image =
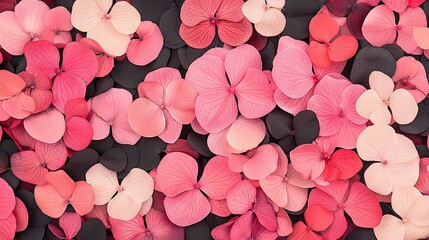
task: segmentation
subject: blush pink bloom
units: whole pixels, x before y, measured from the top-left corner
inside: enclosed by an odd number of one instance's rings
[[[349,149],[355,148],[356,144],[356,139],[365,127],[366,119],[358,115],[355,108],[358,97],[366,90],[363,86],[353,84],[345,78],[340,79],[328,78],[323,78],[315,88],[314,95],[308,100],[308,109],[316,113],[318,119],[320,124],[320,136],[327,137],[328,141],[332,141],[333,146]]]
[[[305,224],[301,220],[293,225],[293,231],[287,238],[287,240],[324,240],[324,238],[316,233],[325,230],[331,225],[334,220],[334,213],[331,211],[321,206],[317,205],[312,206],[307,208],[304,214]]]
[[[48,227],[57,238],[62,239],[70,240],[74,238],[77,234],[81,228],[82,223],[83,221],[82,217],[77,214],[78,213],[70,212],[65,212],[59,219],[59,227],[53,224],[48,224]]]
[[[129,221],[123,221],[111,218],[110,219],[112,226],[112,234],[115,239],[128,240],[140,239],[143,240],[185,240],[185,235],[184,228],[179,227],[170,222],[165,213],[161,211],[152,208],[147,214],[144,218],[140,215],[138,215]]]
[[[286,25],[286,19],[282,12],[282,10],[285,4],[285,0],[267,0],[269,1],[261,0],[249,0],[244,3],[242,7],[242,11],[245,17],[251,22],[255,24],[255,28],[257,32],[263,36],[271,37],[279,35],[284,29]]]
[[[309,28],[311,39],[308,50],[309,57],[314,65],[321,67],[329,67],[334,62],[342,62],[347,60],[354,56],[357,50],[358,46],[357,40],[351,35],[345,35],[339,34],[340,27],[333,17],[328,14],[318,14],[310,21]]]
[[[392,120],[392,116],[393,114],[393,120],[400,124],[407,124],[413,121],[418,112],[418,107],[416,101],[411,93],[402,88],[394,89],[394,84],[391,78],[382,72],[374,71],[369,75],[369,84],[371,89],[364,92],[358,99],[356,103],[356,110],[360,116],[370,120],[375,124],[389,124]],[[392,114],[390,113],[389,109],[391,110]]]
[[[52,43],[45,41],[39,41],[37,42],[31,42],[26,45],[24,51],[27,62],[26,71],[32,74],[40,73],[44,73],[49,79],[53,79],[52,94],[53,92],[53,105],[59,110],[63,112],[68,101],[77,98],[85,98],[86,87],[94,78],[98,70],[98,65],[96,56],[92,51],[83,45],[77,42],[73,42],[66,45],[63,52],[63,56],[60,67],[60,55],[57,49]]]
[[[74,2],[71,15],[71,22],[75,28],[83,32],[87,32],[87,37],[94,40],[108,53],[113,56],[120,56],[126,53],[130,40],[130,35],[135,33],[139,26],[141,17],[138,11],[130,4],[124,1],[117,2],[112,6],[114,0],[78,0]]]
[[[382,45],[395,43],[401,47],[406,53],[412,53],[418,46],[412,35],[413,35],[413,27],[427,27],[427,21],[424,11],[420,8],[408,8],[403,12],[399,14],[399,21],[397,25],[395,22],[394,12],[385,5],[379,5],[371,10],[365,19],[362,29],[363,35],[368,42],[375,46],[382,46]]]
[[[362,160],[367,161],[376,161],[376,163],[371,164],[364,174],[366,185],[375,192],[382,195],[388,195],[397,188],[401,186],[414,186],[419,176],[419,157],[416,149],[412,141],[404,136],[396,133],[393,128],[387,125],[380,125],[376,124],[365,129],[360,135],[357,141],[357,151]],[[402,174],[406,172],[408,174]]]
[[[389,214],[383,215],[382,219],[380,224],[374,228],[374,232],[378,240],[379,239],[389,239],[393,240],[412,239],[426,239],[429,235],[429,208],[427,208],[429,201],[429,196],[423,196],[416,188],[401,186],[393,191],[392,198],[392,207],[395,212],[401,219]]]
[[[35,199],[38,206],[44,214],[53,218],[59,218],[65,211],[69,203],[72,206],[78,215],[82,216],[90,212],[94,204],[94,192],[90,184],[84,181],[75,182],[62,170],[54,172],[49,172],[46,176],[46,180],[47,184],[43,185],[37,185],[34,190]]]
[[[104,139],[109,135],[111,127],[113,137],[119,144],[128,144],[133,145],[140,139],[140,135],[132,130],[128,121],[128,112],[132,101],[132,97],[131,93],[123,89],[113,88],[93,98],[90,102],[92,113],[90,118],[90,122],[94,130],[94,135],[91,139],[98,140]]]
[[[349,179],[345,181],[339,180],[332,182],[327,186],[316,185],[316,188],[311,191],[308,201],[308,206],[310,207],[318,205],[330,211],[331,212],[320,212],[318,217],[325,218],[331,217],[332,211],[334,214],[334,219],[331,225],[321,233],[325,240],[334,240],[340,238],[345,232],[347,228],[347,221],[344,214],[345,211],[356,226],[367,228],[374,228],[381,222],[382,212],[375,194],[371,191],[363,184],[359,182],[349,183]]]
[[[313,65],[308,55],[308,46],[305,42],[293,39],[286,36],[280,39],[277,51],[278,52],[274,59],[272,77],[278,89],[275,90],[274,99],[278,106],[284,110],[294,115],[307,108],[307,102],[314,92],[314,88],[320,81],[323,77],[330,73],[341,73],[345,66],[345,62],[337,63],[333,63],[327,68],[321,68]]]
[[[169,68],[161,68],[148,74],[143,82],[139,84],[138,91],[140,98],[136,99],[129,107],[128,118],[131,128],[140,135],[146,137],[153,137],[158,136],[164,141],[168,143],[173,143],[178,139],[182,128],[182,124],[190,124],[195,118],[194,112],[195,100],[198,94],[190,82],[182,79],[180,73],[177,69]]]
[[[221,41],[230,46],[238,46],[247,42],[250,38],[253,31],[251,23],[245,18],[241,10],[243,4],[243,0],[215,0],[208,2],[205,0],[186,0],[182,6],[180,15],[182,22],[180,26],[179,33],[182,38],[188,45],[194,48],[205,48],[209,46],[215,37],[217,28],[218,35]]]
[[[205,218],[211,212],[211,206],[209,201],[203,192],[210,198],[216,200],[221,200],[226,198],[229,189],[241,180],[241,174],[233,172],[229,170],[227,158],[223,157],[217,156],[209,160],[199,181],[197,181],[198,165],[195,159],[183,153],[177,152],[173,152],[165,156],[161,161],[157,169],[157,183],[160,189],[166,196],[164,203],[166,213],[171,222],[179,226],[188,226],[198,222]]]
[[[195,112],[196,118],[203,129],[211,133],[219,132],[227,127],[237,118],[238,110],[246,118],[252,119],[261,117],[273,110],[276,104],[273,99],[273,90],[270,85],[266,75],[262,70],[262,62],[259,52],[252,46],[246,44],[231,50],[225,50],[220,54],[216,54],[212,52],[207,53],[192,63],[186,75],[186,79],[190,81],[198,92],[198,96],[195,105]],[[236,97],[238,101],[238,108],[237,105]]]
[[[40,40],[42,34],[45,29],[44,19],[46,14],[49,10],[49,8],[43,1],[35,0],[21,0],[15,7],[15,12],[11,11],[7,11],[0,13],[0,44],[4,50],[13,55],[22,55],[24,51],[24,47],[27,42]]]
[[[396,63],[396,69],[395,73],[392,77],[392,79],[395,83],[395,89],[403,88],[410,92],[413,96],[416,102],[418,103],[424,100],[429,93],[429,84],[426,76],[426,72],[424,67],[422,63],[409,56],[407,56],[399,59]]]
[[[110,217],[119,220],[128,221],[134,218],[139,212],[143,203],[151,198],[154,188],[154,182],[151,176],[143,170],[138,168],[133,168],[127,176],[122,181],[120,185],[118,181],[117,173],[108,169],[99,163],[97,163],[88,170],[86,174],[86,180],[91,185],[94,190],[95,196],[95,205],[102,205],[107,204],[107,211]],[[125,210],[123,206],[128,206]]]
[[[304,179],[309,179],[316,180],[319,178],[330,182],[338,179],[342,180],[346,180],[354,176],[363,166],[359,156],[354,151],[346,149],[341,149],[334,152],[334,146],[328,141],[320,139],[320,141],[309,144],[300,145],[290,152],[290,156],[291,162],[297,172],[301,174]]]
[[[246,155],[238,154],[230,154],[228,157],[228,163],[229,167],[233,172],[237,172],[239,173],[243,172],[246,177],[253,180],[258,180],[263,179],[267,177],[276,170],[278,164],[279,154],[281,154],[275,146],[276,145],[264,144],[246,152]]]
[[[58,47],[62,48],[66,45],[72,41],[71,33],[70,32],[73,28],[71,21],[71,15],[69,11],[64,7],[60,6],[49,10],[44,17],[44,23],[46,28],[43,32],[41,36],[41,40],[46,40],[54,44]]]
[[[265,125],[262,120],[258,118],[254,119],[248,119],[240,115],[230,126],[221,131],[217,133],[210,133],[207,139],[207,144],[210,150],[217,155],[226,156],[232,153],[242,153],[257,147],[263,140],[266,135],[266,129]]]
[[[18,119],[23,119],[27,117],[34,112],[36,106],[35,105],[34,99],[30,96],[24,93],[26,87],[26,83],[20,76],[5,70],[0,70],[0,120],[6,120],[11,117]]]
[[[46,144],[38,141],[36,142],[34,151],[31,150],[23,151],[16,153],[11,156],[11,169],[14,175],[21,180],[35,185],[42,184],[46,184],[46,176],[49,170],[53,171],[57,170],[62,167],[65,163],[67,159],[67,150],[62,140],[54,144]]]
[[[259,183],[262,189],[267,196],[269,198],[278,206],[294,212],[300,211],[306,204],[308,196],[308,188],[316,187],[314,181],[310,180],[306,180],[293,168],[292,164],[288,164],[288,159],[282,149],[277,145],[273,145],[279,153],[279,157],[276,170],[265,178],[260,180]]]
[[[32,114],[38,113],[47,109],[51,105],[53,97],[51,92],[52,84],[51,80],[43,73],[30,74],[24,71],[18,74],[26,83],[26,86],[24,92],[33,98],[35,105],[35,109]]]
[[[164,39],[161,32],[160,28],[154,23],[150,21],[142,21],[136,31],[138,38],[136,39],[132,39],[129,44],[127,50],[127,57],[130,61],[132,63],[136,65],[142,66],[146,65],[155,60],[158,56],[163,46]]]
[[[251,230],[253,226],[252,222],[255,217],[257,222],[261,224],[264,229],[273,232],[277,235],[277,218],[272,206],[271,206],[262,190],[258,189],[248,180],[244,180],[229,189],[226,198],[227,204],[232,214],[239,214],[241,215],[234,224],[231,229],[231,239],[242,239],[240,236],[251,234],[251,231],[247,233],[246,229]]]

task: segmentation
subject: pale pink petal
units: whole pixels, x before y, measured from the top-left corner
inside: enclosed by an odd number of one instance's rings
[[[389,168],[380,163],[374,163],[366,170],[364,175],[366,184],[368,188],[379,194],[386,195],[392,192],[394,187],[394,176]]]
[[[62,31],[70,31],[73,27],[72,23],[71,22],[71,15],[69,11],[64,7],[63,6],[59,6],[49,10],[45,15],[44,18],[44,22],[45,26],[51,30],[57,31],[61,30]]]
[[[382,217],[381,223],[378,226],[374,228],[374,232],[377,239],[384,239],[399,240],[403,240],[405,235],[405,226],[402,221],[402,220],[395,217],[389,214],[387,214]]]
[[[238,150],[231,147],[227,140],[227,135],[229,128],[225,128],[225,129],[221,131],[218,133],[210,133],[207,139],[207,144],[211,152],[215,153],[216,155],[227,156],[231,153],[241,153],[246,151],[244,150]]]
[[[298,114],[300,111],[305,110],[307,109],[307,105],[308,101],[311,97],[313,94],[314,89],[310,89],[310,91],[301,98],[291,98],[285,95],[280,89],[276,89],[275,91],[274,98],[275,101],[278,106],[285,111],[294,115]]]
[[[86,32],[90,31],[96,28],[97,26],[102,20],[103,15],[107,13],[113,2],[108,0],[96,1],[98,0],[92,1],[78,0],[73,4],[73,8],[71,14],[71,21],[74,27],[81,31]],[[110,1],[110,6],[109,4]]]
[[[228,164],[228,160],[226,157],[216,156],[209,161],[206,165],[203,173],[199,182],[200,188],[207,196],[215,200],[221,200],[226,198],[228,190],[233,186],[238,183],[241,179],[241,175],[239,173],[235,173],[230,170]]]
[[[378,161],[387,160],[385,159],[390,153],[394,152],[398,142],[397,136],[393,128],[383,125],[375,125],[366,128],[360,135],[357,141],[357,151],[359,155],[363,160],[370,161]]]
[[[263,0],[249,0],[244,3],[242,7],[242,11],[245,16],[249,21],[253,23],[257,23],[261,21],[264,16],[266,8],[266,2]]]
[[[24,120],[24,126],[29,135],[37,140],[47,143],[56,143],[62,138],[65,131],[65,121],[64,117],[61,112],[54,108],[50,108],[45,111],[35,115],[30,116]]]
[[[417,116],[418,108],[417,104],[413,96],[407,90],[403,89],[398,89],[393,92],[391,97],[389,100],[389,106],[392,111],[393,118],[397,123],[402,124],[407,124],[413,121],[416,116]]]
[[[161,108],[157,105],[151,101],[145,98],[138,98],[130,105],[129,112],[129,122],[132,129],[136,132],[142,136],[147,137],[151,137],[158,136],[165,128],[165,117]]]
[[[390,44],[394,42],[396,38],[396,28],[395,19],[393,11],[389,9],[386,5],[381,5],[372,9],[366,17],[362,27],[362,31],[363,35],[368,42],[375,46],[381,46],[385,44]]]
[[[228,191],[226,199],[228,207],[233,214],[243,214],[252,208],[255,201],[255,198],[257,193],[256,189],[250,181],[244,180],[234,186]]]
[[[139,214],[143,216],[145,216],[151,209],[153,203],[153,199],[151,196],[147,201],[143,202],[139,211]]]
[[[119,186],[116,173],[106,168],[100,164],[96,164],[87,171],[86,176],[86,181],[93,186],[95,196],[95,200],[94,204],[101,205],[105,204],[110,201],[114,194],[116,193]]]
[[[31,33],[36,37],[45,29],[44,18],[45,14],[49,11],[49,7],[42,1],[30,0],[25,0],[16,5],[15,9],[15,13],[18,21],[21,23],[23,28],[26,32]]]
[[[256,118],[261,117],[267,114],[274,109],[275,105],[274,98],[273,100],[274,92],[266,79],[266,75],[261,71],[251,68],[249,68],[242,80],[237,85],[235,88],[235,94],[237,98],[239,110],[241,114],[247,118]]]
[[[88,31],[87,37],[97,41],[100,45],[109,55],[114,56],[120,56],[126,53],[128,45],[130,41],[130,37],[126,34],[122,34],[115,29],[111,21],[105,19],[98,22],[97,26],[92,30]],[[72,22],[73,20],[73,13],[72,15]]]
[[[299,98],[304,96],[315,84],[313,79],[312,64],[308,56],[306,51],[301,49],[285,49],[277,54],[273,62],[273,79],[276,84],[281,91],[287,96],[293,98]]]
[[[132,5],[127,2],[122,1],[120,2],[116,2],[112,8],[109,13],[110,17],[110,21],[115,29],[122,34],[133,34],[138,28],[140,24],[140,20],[141,18],[139,13]]]
[[[288,200],[287,204],[283,206],[286,210],[292,211],[295,212],[299,211],[303,209],[308,199],[308,190],[305,188],[298,187],[292,184],[286,184],[286,189],[288,196]]]
[[[267,196],[268,197],[276,204],[281,207],[285,206],[288,202],[288,196],[286,184],[283,182],[283,178],[279,176],[273,175],[271,175],[261,180],[260,179],[259,184],[260,184],[262,189]]]
[[[369,119],[372,117],[373,122],[378,123],[390,123],[391,117],[386,105],[383,101],[379,96],[375,90],[371,89],[366,91],[357,99],[356,104],[356,110],[359,115],[365,118]]]
[[[191,225],[200,221],[206,217],[210,212],[210,204],[206,197],[197,189],[192,189],[194,190],[185,191],[174,197],[166,197],[164,202],[166,213],[171,222],[177,225],[182,227]]]
[[[205,55],[199,58],[191,64],[186,75],[186,80],[189,80],[194,86],[198,93],[202,93],[208,91],[215,91],[213,90],[228,88],[229,86],[228,81],[225,75],[225,70],[224,61],[220,58],[216,56],[210,55]]]
[[[133,199],[130,194],[126,194],[123,192],[118,192],[116,196],[111,199],[107,205],[107,211],[110,217],[116,219],[124,221],[128,221],[132,219],[137,215],[139,215],[139,211],[141,207],[141,202],[137,202],[133,200]]]
[[[429,40],[427,37],[429,34],[429,28],[425,27],[419,27],[415,26],[413,29],[413,36],[418,46],[423,49],[429,49]]]
[[[167,154],[161,161],[157,169],[157,183],[162,192],[169,197],[173,197],[183,192],[191,190],[197,182],[198,165],[195,159],[183,153],[179,152],[172,152],[174,153]]]
[[[389,99],[393,92],[394,86],[393,80],[388,76],[382,72],[378,71],[374,71],[369,75],[369,80],[370,88],[376,92],[380,98],[380,99],[384,101],[389,100]]]
[[[139,168],[133,168],[127,176],[122,180],[121,185],[123,189],[120,193],[124,194],[129,195],[132,200],[138,202],[142,203],[148,200],[152,195],[154,187],[154,183],[152,177],[145,171]]]
[[[253,148],[257,146],[264,138],[266,133],[266,129],[264,123],[259,119],[248,119],[242,116],[240,116],[232,123],[226,135],[226,138],[229,145],[234,149],[245,151]]]
[[[257,32],[261,34],[263,36],[271,37],[279,35],[284,29],[286,25],[286,19],[280,9],[274,8],[268,8],[270,9],[266,10],[261,20],[255,24],[255,28]]]

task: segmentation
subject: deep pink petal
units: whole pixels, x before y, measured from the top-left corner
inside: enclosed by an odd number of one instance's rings
[[[60,56],[56,47],[52,43],[45,41],[38,41],[36,42],[30,42],[27,44],[25,46],[24,52],[27,63],[26,70],[30,73],[35,74],[40,71],[45,74],[51,79],[57,74],[57,69],[59,68]]]
[[[70,148],[76,151],[80,151],[87,147],[90,143],[94,134],[93,129],[90,123],[86,119],[79,117],[72,117],[66,121],[66,127],[65,132],[63,138],[65,144]]]
[[[83,81],[88,85],[94,78],[96,73],[98,72],[98,61],[94,53],[88,48],[82,44],[77,42],[73,42],[64,47],[62,66],[62,70],[67,73],[72,74],[76,76]]]
[[[11,215],[13,210],[14,210],[16,201],[15,200],[14,194],[12,189],[6,181],[2,179],[0,179],[0,189],[1,187],[0,197],[1,201],[0,202],[0,219],[5,219]]]
[[[256,196],[255,205],[253,211],[256,215],[259,223],[263,226],[270,231],[276,231],[278,226],[277,225],[276,216],[272,206],[268,201],[263,191],[259,190],[258,191]]]
[[[119,220],[109,217],[110,221],[112,225],[112,228],[111,228],[113,236],[117,239],[129,240],[138,239],[146,239],[145,234],[146,230],[142,215],[137,214],[132,220],[126,221]]]
[[[94,206],[95,198],[94,190],[90,184],[84,181],[77,181],[75,187],[74,191],[69,201],[71,205],[72,205],[78,215],[82,216],[90,212]]]
[[[59,222],[60,227],[62,228],[67,239],[71,239],[75,237],[77,234],[81,227],[82,222],[81,218],[78,214],[66,212],[60,217]]]
[[[166,124],[164,130],[159,134],[159,138],[160,138],[165,142],[169,143],[173,143],[176,142],[179,137],[181,133],[182,128],[182,124],[178,122],[173,118],[169,112],[164,110],[164,115]]]
[[[207,2],[203,0],[191,0],[183,4],[180,16],[183,23],[189,26],[194,26],[203,21],[207,20],[211,17],[214,17],[214,15],[218,9],[222,1],[218,0]]]
[[[304,217],[309,228],[315,231],[322,231],[328,228],[332,223],[334,219],[334,213],[325,208],[324,208],[319,205],[314,205],[312,206],[307,208],[304,214]]]
[[[9,240],[13,240],[16,232],[17,226],[17,224],[15,216],[12,214],[9,215],[9,216],[3,219],[0,219],[0,238],[2,239]]]
[[[255,188],[250,181],[244,180],[234,186],[228,191],[226,199],[228,207],[233,214],[243,214],[252,208],[255,201],[256,196],[257,192]]]
[[[12,172],[21,180],[33,184],[46,184],[45,177],[48,172],[48,169],[42,166],[43,162],[39,158],[35,152],[31,151],[22,151],[11,156],[11,166]]]
[[[190,27],[184,24],[181,24],[179,29],[179,33],[182,39],[191,47],[199,49],[208,47],[211,43],[213,40],[215,36],[215,26],[208,21],[209,20],[205,20],[201,22],[200,22],[196,25],[192,27]]]
[[[16,220],[16,231],[19,232],[23,231],[26,229],[27,229],[29,221],[29,215],[26,206],[23,201],[16,197],[15,196],[16,202],[15,208],[13,211],[13,215],[15,216]]]
[[[127,50],[127,57],[133,64],[142,66],[146,65],[156,59],[160,52],[162,48],[163,44],[163,37],[159,27],[155,24],[149,21],[142,21],[137,31],[137,33],[140,39],[135,39],[131,40]]]
[[[64,112],[66,106],[69,101],[78,98],[84,98],[86,91],[86,85],[84,81],[76,75],[69,73],[60,73],[55,79],[52,87],[53,99],[53,105],[60,111]]]
[[[151,209],[147,215],[145,217],[147,225],[147,228],[153,236],[154,238],[159,239],[184,239],[184,228],[179,227],[170,222],[165,213],[161,211],[159,211],[155,209]]]
[[[70,12],[64,7],[61,6],[51,9],[46,13],[44,17],[44,21],[45,27],[49,28],[50,30],[59,31],[70,31],[73,27],[73,26],[71,22],[71,16]]]
[[[231,46],[239,46],[243,44],[249,40],[253,32],[252,25],[246,18],[243,18],[242,20],[238,22],[222,21],[218,22],[217,26],[218,28],[218,35],[221,41]]]

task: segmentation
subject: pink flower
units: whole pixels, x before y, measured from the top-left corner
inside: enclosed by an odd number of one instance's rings
[[[46,40],[50,42],[55,44],[57,47],[62,48],[69,43],[72,42],[72,39],[70,31],[73,27],[71,21],[71,16],[69,11],[65,7],[60,6],[49,10],[44,17],[44,21],[46,28],[42,34],[41,39]]]

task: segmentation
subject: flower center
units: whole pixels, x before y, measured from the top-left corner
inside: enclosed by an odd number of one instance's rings
[[[343,111],[341,109],[338,115],[341,119],[342,118],[346,116],[345,115]]]
[[[231,93],[235,93],[236,90],[234,86],[230,86],[232,87],[229,87],[228,91]]]
[[[321,77],[317,75],[313,75],[313,77],[314,83],[318,83],[321,79]]]
[[[195,189],[200,189],[201,187],[199,183],[196,183],[194,186]]]
[[[331,160],[331,156],[325,153],[323,156],[323,159],[326,161],[330,161]]]
[[[110,18],[110,14],[105,14],[102,18],[103,20],[107,19],[108,21]]]
[[[119,186],[117,190],[119,192],[121,192],[125,189],[121,186]]]
[[[344,208],[344,204],[342,203],[338,203],[337,206],[337,208],[342,209]]]
[[[250,158],[252,158],[255,154],[257,149],[255,148],[253,149],[252,149],[246,152],[246,156]]]
[[[395,27],[397,31],[401,30],[402,28],[403,27],[398,25]]]
[[[161,110],[164,110],[165,109],[165,105],[163,104],[162,104],[159,106]]]
[[[409,220],[405,218],[401,220],[404,222],[402,223],[407,224]]]
[[[383,160],[382,159],[381,164],[386,165],[387,165],[388,161],[387,163],[387,160]]]
[[[218,19],[215,15],[214,17],[210,17],[209,20],[211,24],[217,24],[218,23]]]

